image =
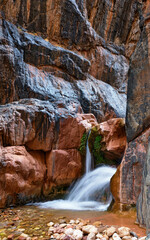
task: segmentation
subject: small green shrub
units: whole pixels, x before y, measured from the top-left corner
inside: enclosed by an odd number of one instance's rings
[[[96,136],[94,143],[94,151],[98,153],[100,153],[101,149],[101,143],[102,137],[103,136],[100,135]]]
[[[99,135],[97,137],[96,135],[93,146],[93,152],[92,150],[95,159],[96,165],[101,163],[105,163],[105,160],[102,152],[101,151],[101,143],[102,137],[103,136]]]
[[[82,137],[81,139],[80,148],[79,146],[79,150],[81,154],[81,155],[85,156],[86,154],[86,145],[88,136],[89,135],[85,132]]]

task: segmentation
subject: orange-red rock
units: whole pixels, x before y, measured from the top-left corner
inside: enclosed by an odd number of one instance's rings
[[[116,173],[113,177],[111,181],[111,190],[117,204],[123,205],[127,205],[136,204],[138,198],[141,191],[142,178],[143,174],[144,165],[147,153],[148,142],[148,138],[150,134],[150,129],[148,129],[141,135],[132,141],[132,142],[128,143],[125,151],[123,159]]]
[[[119,118],[114,118],[102,123],[101,123],[97,126],[99,130],[98,130],[100,135],[102,136],[102,142],[101,140],[102,147],[101,151],[102,151],[107,159],[117,159],[121,158],[124,152],[126,144],[125,122],[125,120],[120,118]]]
[[[76,118],[72,118],[70,117],[66,119],[60,119],[59,133],[58,140],[56,144],[56,148],[59,149],[68,149],[79,148],[83,134],[85,131],[89,131],[93,126],[97,125],[97,121],[93,114],[77,114],[77,116]]]
[[[81,156],[79,152],[75,149],[71,149],[67,150],[53,150],[50,152],[46,154],[47,174],[47,180],[45,184],[44,193],[46,195],[47,195],[51,192],[51,188],[55,186],[61,186],[70,184],[71,182],[79,177],[80,177],[82,168]]]
[[[3,207],[15,204],[20,204],[27,202],[28,200],[35,199],[41,195],[42,188],[44,181],[44,177],[46,172],[46,168],[44,160],[44,153],[37,151],[27,151],[24,147],[18,146],[20,147],[12,147],[0,148],[0,207]]]

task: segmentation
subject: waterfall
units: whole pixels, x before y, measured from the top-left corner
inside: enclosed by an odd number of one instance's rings
[[[103,211],[107,210],[107,209],[110,204],[112,199],[111,194],[109,190],[109,186],[111,177],[115,174],[116,170],[116,169],[109,166],[102,166],[91,171],[92,165],[92,160],[91,155],[88,144],[88,140],[87,139],[86,154],[86,169],[85,174],[81,179],[77,180],[77,181],[66,198],[65,200],[58,200],[50,201],[45,203],[35,204],[43,208],[61,209],[76,210],[92,210]]]
[[[97,200],[101,199],[102,196],[106,189],[108,189],[110,180],[114,173],[115,173],[115,169],[106,166],[102,166],[94,170],[89,173],[84,175],[80,180],[78,180],[72,190],[71,190],[69,195],[68,198],[69,201],[74,201],[78,202],[85,201],[94,201],[96,197]],[[110,199],[107,200],[110,201]]]
[[[88,142],[89,136],[91,131],[89,131],[86,145],[86,162],[85,160],[86,165],[86,169],[85,173],[87,174],[88,173],[92,170],[92,159],[88,144]]]

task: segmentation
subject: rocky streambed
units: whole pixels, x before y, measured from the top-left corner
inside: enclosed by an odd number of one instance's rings
[[[18,240],[36,240],[40,239],[47,240],[51,239],[76,240],[84,239],[91,240],[97,239],[106,240],[138,240],[136,239],[145,240],[145,229],[140,228],[136,225],[134,223],[136,219],[136,213],[133,211],[121,213],[114,213],[90,211],[60,211],[49,209],[40,209],[34,206],[27,206],[23,207],[19,207],[19,208],[0,210],[0,239],[3,240],[11,239]]]

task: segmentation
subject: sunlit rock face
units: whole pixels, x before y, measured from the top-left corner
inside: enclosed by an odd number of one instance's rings
[[[114,160],[118,161],[117,160],[121,159],[125,150],[126,144],[125,122],[125,120],[121,118],[113,118],[115,119],[111,119],[105,122],[103,122],[99,124],[99,132],[102,137],[101,145],[102,143],[102,149],[101,149],[106,159]],[[103,144],[104,142],[104,146]]]
[[[94,160],[94,164],[95,166],[99,166],[102,164],[108,165],[117,166],[119,165],[122,159],[125,150],[126,144],[125,122],[125,118],[112,118],[107,121],[105,121],[96,125],[91,129],[88,140],[90,150],[92,154],[92,156]]]
[[[126,114],[126,90],[128,77],[129,63],[130,63],[128,97],[127,126],[128,142],[137,137],[148,127],[148,104],[148,87],[148,53],[148,23],[147,19],[148,7],[147,1],[122,1],[48,0],[41,1],[37,0],[0,0],[0,64],[1,68],[0,77],[0,144],[3,151],[0,161],[3,167],[3,159],[10,162],[18,158],[18,154],[10,152],[14,156],[7,159],[7,149],[12,152],[14,147],[23,149],[24,162],[28,163],[30,152],[38,152],[41,158],[44,154],[43,170],[40,175],[42,180],[37,192],[33,180],[32,195],[30,189],[26,191],[18,185],[17,194],[25,194],[23,198],[24,202],[36,198],[49,197],[52,191],[57,192],[60,185],[68,185],[82,173],[82,161],[78,151],[83,133],[99,123],[115,118],[124,118]],[[6,185],[9,191],[1,185],[1,192],[6,191],[2,205],[18,203],[20,200],[10,191],[9,180]],[[60,171],[61,160],[67,167],[64,171]],[[56,168],[51,164],[56,160]],[[5,174],[10,171],[5,167]],[[137,61],[143,56],[144,60]],[[139,86],[138,79],[142,79]],[[73,160],[68,159],[69,154]],[[8,202],[8,196],[12,196]],[[139,108],[142,113],[138,114]],[[24,170],[20,170],[19,175]]]

